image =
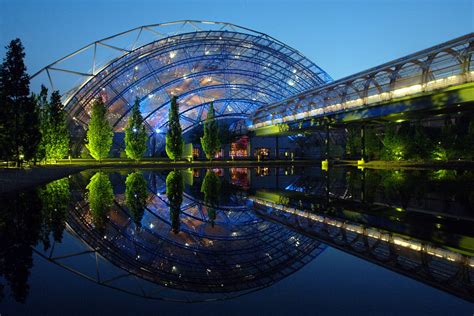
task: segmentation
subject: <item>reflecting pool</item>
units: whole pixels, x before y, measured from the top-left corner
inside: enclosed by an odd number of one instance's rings
[[[368,314],[471,314],[474,310],[474,172],[461,170],[374,170],[337,167],[328,171],[310,167],[284,166],[279,167],[152,170],[89,170],[31,189],[0,196],[0,314],[138,314],[147,312],[167,314],[295,314]]]

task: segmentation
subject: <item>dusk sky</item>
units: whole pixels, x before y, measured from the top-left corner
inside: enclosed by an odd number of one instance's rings
[[[226,21],[268,34],[300,51],[336,79],[340,78],[471,32],[473,28],[473,0],[427,1],[243,1],[128,1],[122,0],[100,1],[72,1],[1,0],[0,27],[1,56],[5,53],[4,47],[12,39],[18,37],[22,40],[26,49],[26,61],[30,74],[61,57],[91,42],[137,26],[184,19]]]

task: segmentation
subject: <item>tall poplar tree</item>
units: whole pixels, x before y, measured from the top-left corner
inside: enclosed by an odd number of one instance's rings
[[[126,184],[125,197],[126,204],[130,212],[130,214],[137,228],[141,228],[141,221],[143,217],[146,205],[146,200],[148,195],[147,184],[146,180],[143,175],[139,170],[135,172],[131,173],[127,176],[125,183]]]
[[[220,149],[221,145],[219,137],[219,131],[216,119],[215,118],[215,113],[213,103],[211,102],[209,110],[207,114],[206,119],[204,123],[204,134],[201,138],[201,144],[208,160],[209,158],[211,161]]]
[[[107,157],[111,148],[112,144],[113,134],[112,129],[106,117],[106,111],[105,105],[99,97],[94,103],[92,107],[92,111],[87,133],[87,142],[86,146],[90,153],[92,157],[100,162]]]
[[[127,126],[125,130],[125,143],[126,147],[125,150],[127,157],[134,160],[138,160],[143,157],[146,150],[147,144],[147,135],[143,119],[139,107],[139,101],[137,97],[136,99]]]
[[[43,114],[43,119],[47,120],[46,135],[42,135],[46,138],[45,145],[45,152],[46,158],[55,160],[63,158],[68,154],[70,138],[67,126],[66,115],[61,102],[61,98],[59,91],[55,91],[51,94],[50,101],[47,105],[45,114]]]
[[[22,155],[27,160],[35,157],[41,135],[39,131],[39,115],[34,98],[30,96],[29,79],[24,61],[25,55],[23,45],[19,39],[14,39],[6,48],[7,52],[0,69],[0,154],[6,159],[16,159],[19,164]]]
[[[182,157],[183,147],[184,142],[182,136],[182,129],[179,120],[179,110],[177,102],[177,96],[172,96],[171,103],[168,118],[168,130],[166,136],[166,152],[169,158],[175,161]]]
[[[179,231],[180,222],[179,218],[183,196],[182,198],[184,187],[184,180],[181,171],[175,170],[170,172],[166,178],[166,194],[169,201],[171,226],[174,233],[178,233]]]
[[[46,146],[48,137],[47,135],[49,127],[48,111],[49,107],[48,94],[48,89],[43,85],[41,85],[41,90],[39,95],[35,95],[36,102],[40,112],[40,127],[41,139],[38,147],[37,158],[42,161],[43,159],[47,160],[46,153]]]

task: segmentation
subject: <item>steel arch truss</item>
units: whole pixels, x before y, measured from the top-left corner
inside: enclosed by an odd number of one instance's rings
[[[50,64],[32,76],[33,80],[45,80],[53,88],[65,92],[63,101],[71,119],[75,124],[85,126],[88,122],[92,102],[99,96],[108,107],[110,121],[117,133],[123,131],[132,105],[137,97],[150,133],[163,133],[167,127],[167,114],[171,95],[179,95],[181,125],[185,131],[198,125],[206,116],[210,102],[214,101],[217,118],[232,117],[244,120],[264,104],[273,103],[331,81],[330,77],[320,68],[303,56],[300,52],[265,34],[228,23],[186,20],[138,27],[94,42]],[[78,66],[80,57],[88,53],[91,58],[86,68]],[[104,59],[100,58],[99,49],[116,55]],[[76,78],[72,81],[63,80],[58,76],[67,74]]]

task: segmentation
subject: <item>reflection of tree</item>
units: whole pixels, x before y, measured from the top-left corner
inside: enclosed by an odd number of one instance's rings
[[[203,180],[201,187],[201,192],[204,193],[204,200],[207,206],[208,216],[211,223],[213,227],[214,221],[216,217],[216,213],[215,208],[217,206],[220,194],[221,184],[219,177],[212,171],[208,170]]]
[[[114,198],[112,186],[108,176],[102,172],[97,172],[90,180],[90,181],[86,188],[88,189],[88,199],[90,210],[94,224],[97,228],[102,229],[105,227],[106,214],[110,209],[113,203]]]
[[[172,229],[174,233],[178,233],[180,224],[179,219],[180,210],[183,198],[182,197],[184,186],[184,182],[183,177],[180,171],[171,171],[168,175],[166,179],[166,193],[169,201],[170,209],[170,217]]]
[[[54,240],[60,242],[62,239],[66,216],[70,198],[69,178],[64,178],[52,182],[48,184],[38,192],[42,204],[43,224],[43,242],[45,249],[49,248],[50,243],[49,236],[50,232],[52,232]]]
[[[16,301],[20,302],[24,302],[28,296],[29,288],[28,281],[30,270],[33,265],[32,252],[32,248],[36,245],[42,234],[42,218],[41,211],[37,206],[41,205],[35,190],[18,193],[13,193],[0,199],[2,210],[0,213],[0,274],[7,282]],[[4,285],[0,284],[0,301],[4,296],[3,290]]]
[[[147,192],[147,183],[144,177],[141,172],[133,172],[128,175],[125,182],[126,184],[126,190],[125,194],[126,200],[126,204],[137,227],[141,227],[141,222],[144,212],[146,204]]]

